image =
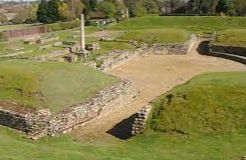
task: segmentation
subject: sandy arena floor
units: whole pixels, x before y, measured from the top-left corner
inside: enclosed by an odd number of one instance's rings
[[[246,65],[241,64],[236,62],[220,58],[199,55],[196,50],[201,40],[198,40],[188,55],[164,55],[160,56],[154,55],[150,55],[136,58],[108,72],[110,74],[132,81],[140,92],[140,96],[131,104],[120,109],[112,114],[105,115],[95,119],[83,126],[75,130],[72,134],[77,137],[83,139],[84,137],[97,138],[112,138],[112,136],[106,132],[116,125],[116,124],[129,117],[133,114],[140,108],[147,104],[153,99],[158,96],[166,92],[176,86],[184,83],[188,80],[197,75],[208,72],[233,71],[246,71]]]

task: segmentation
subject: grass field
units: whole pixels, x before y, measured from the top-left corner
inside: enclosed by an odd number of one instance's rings
[[[118,24],[111,27],[113,29],[120,29],[124,30],[135,29],[151,29],[149,28],[155,29],[159,28],[163,29],[168,28],[177,28],[186,29],[191,31],[212,30],[218,30],[231,29],[238,28],[238,29],[242,28],[246,28],[246,18],[244,17],[222,17],[218,16],[214,17],[210,16],[209,17],[205,16],[144,16],[146,17],[141,17],[133,18],[127,21]]]
[[[120,39],[130,41],[136,41],[140,43],[154,44],[157,43],[165,44],[170,43],[182,43],[186,42],[189,38],[189,34],[186,30],[178,29],[140,29],[138,30],[132,30],[127,32],[122,36],[118,38]]]
[[[58,111],[65,107],[76,104],[86,99],[92,95],[97,91],[114,82],[116,79],[112,77],[99,72],[91,68],[83,66],[81,63],[68,64],[56,62],[39,62],[27,61],[7,60],[5,61],[0,61],[0,100],[7,100],[16,102],[20,104],[25,105],[36,108],[49,108],[53,111]]]
[[[245,35],[246,23],[246,17],[229,17],[185,16],[146,16],[144,17],[140,17],[129,19],[118,24],[107,27],[86,27],[86,34],[88,35],[103,29],[110,30],[122,30],[126,33],[117,39],[126,40],[133,40],[150,44],[155,43],[183,43],[191,33],[195,33],[203,35],[209,33],[209,37],[215,30],[218,34],[217,43],[228,44],[239,46],[245,46],[245,41],[244,37],[239,35]],[[40,45],[34,44],[28,45],[23,43],[23,41],[18,39],[0,43],[0,55],[16,54],[20,57],[30,57],[48,54],[53,51],[63,50],[64,45],[53,47],[52,46],[56,41],[51,42]],[[98,38],[86,37],[86,43],[99,43],[101,50],[94,53],[92,56],[95,57],[99,55],[103,55],[111,51],[118,50],[134,50],[135,48],[129,44],[121,42],[100,42]],[[58,37],[60,42],[74,42],[79,43],[79,29],[77,28],[67,30],[48,33],[41,37]],[[21,28],[27,25],[18,25],[16,26],[10,26],[16,28]],[[3,31],[7,26],[0,26],[2,27]]]
[[[229,30],[221,31],[217,33],[215,41],[213,43],[217,44],[218,45],[233,46],[246,47],[246,29],[231,29]]]
[[[163,160],[161,159],[170,160],[178,159],[189,160],[220,160],[224,159],[229,160],[235,160],[239,159],[246,154],[246,129],[245,122],[246,111],[245,107],[246,95],[246,76],[245,72],[235,72],[233,73],[215,73],[202,75],[195,78],[188,83],[177,87],[168,93],[162,96],[153,102],[154,108],[153,115],[148,121],[148,128],[144,134],[123,142],[119,140],[83,142],[68,135],[55,138],[44,138],[35,142],[29,140],[23,139],[21,135],[15,131],[4,127],[0,127],[0,160],[25,160],[32,157],[32,160],[41,160],[45,159],[52,160],[123,160]],[[172,101],[168,104],[166,96],[171,94],[174,95]],[[174,132],[174,130],[184,131],[186,134]],[[166,123],[169,119],[171,123]]]
[[[0,28],[0,32],[3,31],[17,29],[28,27],[36,25],[37,24],[18,24],[16,25],[1,25]]]

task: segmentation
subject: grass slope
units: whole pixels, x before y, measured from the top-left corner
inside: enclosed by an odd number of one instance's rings
[[[190,135],[194,135],[227,134],[233,131],[239,131],[242,129],[246,129],[246,75],[246,73],[215,73],[202,75],[195,78],[183,86],[175,88],[173,91],[162,96],[156,101],[154,103],[154,109],[152,117],[150,121],[150,126],[154,131],[167,132],[175,132]]]
[[[213,43],[220,45],[229,46],[233,46],[246,47],[246,29],[232,29],[223,31],[217,33],[215,41]]]
[[[37,160],[120,160],[163,160],[161,159],[170,160],[178,159],[189,160],[206,160],[210,159],[215,160],[227,159],[236,160],[245,155],[246,147],[246,136],[245,118],[246,112],[245,108],[246,92],[246,76],[245,72],[239,72],[237,73],[218,73],[208,74],[196,77],[187,84],[177,87],[169,93],[175,95],[170,105],[166,106],[166,95],[161,96],[160,99],[155,101],[154,116],[149,119],[149,124],[152,130],[148,130],[145,134],[126,141],[121,141],[115,140],[86,143],[82,143],[68,135],[55,138],[46,138],[36,141],[36,142],[24,139],[15,131],[4,127],[0,127],[0,160],[24,160],[28,159]],[[189,135],[166,133],[163,132],[166,124],[168,128],[173,126],[174,123],[178,129],[186,131]],[[166,123],[165,118],[169,117],[177,122]],[[219,129],[217,130],[210,130],[211,127]],[[160,112],[160,116],[156,116],[156,112]],[[183,95],[187,95],[185,101]],[[163,110],[162,106],[165,106],[165,110]],[[197,99],[195,97],[202,97]]]
[[[220,30],[227,29],[242,28],[246,28],[246,18],[244,17],[224,17],[218,16],[214,17],[210,16],[144,16],[146,17],[141,17],[133,18],[127,21],[118,24],[111,27],[113,29],[120,29],[125,30],[132,29],[136,29],[163,28],[181,28],[194,31],[201,30]]]
[[[5,61],[0,61],[0,101],[2,100],[14,101],[20,104],[26,105],[32,107],[38,108],[42,108],[47,107],[54,111],[58,111],[64,107],[78,103],[84,100],[95,93],[97,91],[114,82],[115,78],[106,75],[88,67],[86,67],[79,63],[75,64],[68,64],[56,62],[37,62],[27,61],[7,60]]]

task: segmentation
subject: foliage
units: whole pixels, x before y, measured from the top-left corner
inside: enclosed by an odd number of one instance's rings
[[[99,4],[97,9],[104,13],[104,14],[106,17],[107,18],[112,18],[116,16],[117,10],[116,12],[116,7],[114,3],[106,1],[104,1],[100,3]]]
[[[219,13],[224,12],[222,13],[227,13],[228,11],[228,7],[229,9],[228,5],[227,0],[219,0],[219,1],[216,7],[216,11]]]
[[[42,23],[45,23],[49,22],[48,19],[48,4],[47,0],[41,0],[40,4],[38,5],[37,16],[37,20]]]
[[[48,3],[47,11],[48,9],[47,15],[48,21],[49,23],[53,23],[60,20],[61,19],[59,11],[59,6],[61,2],[60,0],[49,0]]]
[[[20,8],[19,8],[14,12],[16,12],[16,16],[12,19],[11,18],[11,22],[15,24],[28,23],[33,23],[37,21],[37,15],[36,17],[37,10],[37,6],[35,5],[30,5],[32,6],[27,6]]]
[[[0,13],[0,23],[3,24],[7,22],[7,18],[4,14]]]
[[[61,3],[59,6],[59,11],[61,19],[61,20],[66,21],[74,19],[73,18],[73,16],[70,10],[70,8],[68,4],[66,3]]]

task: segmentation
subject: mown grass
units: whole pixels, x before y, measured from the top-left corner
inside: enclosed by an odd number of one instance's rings
[[[24,160],[28,159],[37,160],[54,160],[58,159],[63,160],[132,160],[171,160],[175,159],[192,160],[220,160],[224,159],[232,160],[236,160],[245,155],[246,147],[246,129],[245,122],[246,111],[245,107],[246,93],[246,76],[245,72],[238,72],[234,73],[215,73],[202,75],[195,78],[188,83],[184,85],[177,87],[154,102],[153,116],[149,120],[148,124],[150,128],[146,130],[145,134],[133,138],[126,141],[114,140],[100,140],[100,143],[96,140],[89,142],[83,142],[68,135],[52,138],[47,137],[37,141],[23,139],[22,135],[13,130],[4,127],[0,127],[0,159],[7,160]],[[174,127],[188,134],[183,134],[175,132],[165,132]],[[174,96],[171,103],[167,106],[166,95],[173,94]],[[171,123],[166,123],[166,119],[171,119]],[[158,116],[155,113],[160,112]],[[183,95],[186,95],[185,100]]]
[[[152,117],[150,120],[150,128],[155,131],[173,133],[180,133],[188,135],[192,135],[229,134],[234,131],[240,131],[240,129],[246,129],[246,76],[245,72],[241,73],[215,73],[202,75],[197,77],[185,85],[176,88],[170,92],[162,96],[153,103],[154,107]]]
[[[86,99],[94,94],[99,90],[103,88],[108,85],[112,84],[116,80],[114,77],[108,76],[93,69],[82,65],[81,63],[68,64],[56,62],[39,62],[27,61],[8,60],[4,61],[0,61],[0,100],[9,101],[13,101],[28,107],[41,108],[49,108],[53,111],[58,111],[65,107],[76,104]]]
[[[0,27],[0,31],[4,31],[8,30],[19,29],[32,26],[35,26],[37,24],[19,24],[15,25],[1,25]]]
[[[227,159],[236,160],[245,154],[246,147],[244,143],[246,138],[244,133],[216,136],[205,136],[196,138],[166,135],[159,133],[155,133],[142,135],[127,141],[108,141],[97,143],[98,142],[84,143],[76,140],[69,136],[63,136],[55,138],[46,138],[36,141],[32,141],[24,139],[17,133],[14,131],[0,126],[0,156],[1,160],[24,160],[28,159],[37,160],[111,160],[163,160],[161,159],[170,160],[176,159],[193,160],[206,160],[211,159],[216,160]]]
[[[154,44],[158,43],[162,44],[173,43],[182,43],[186,42],[189,38],[189,34],[186,30],[178,29],[140,29],[138,30],[132,30],[127,32],[122,36],[118,38],[118,39],[130,41],[136,41],[140,43]]]
[[[154,29],[159,28],[163,29],[168,28],[180,28],[189,30],[193,31],[210,30],[222,30],[227,29],[242,28],[246,28],[246,18],[244,17],[227,17],[215,16],[217,17],[207,16],[144,16],[146,17],[141,17],[133,18],[129,20],[125,21],[111,27],[113,29],[120,29],[124,30],[133,29],[150,29],[150,28]]]
[[[214,41],[212,42],[218,45],[229,46],[233,46],[246,47],[246,29],[229,29],[231,30],[227,30],[218,32],[216,36]]]

